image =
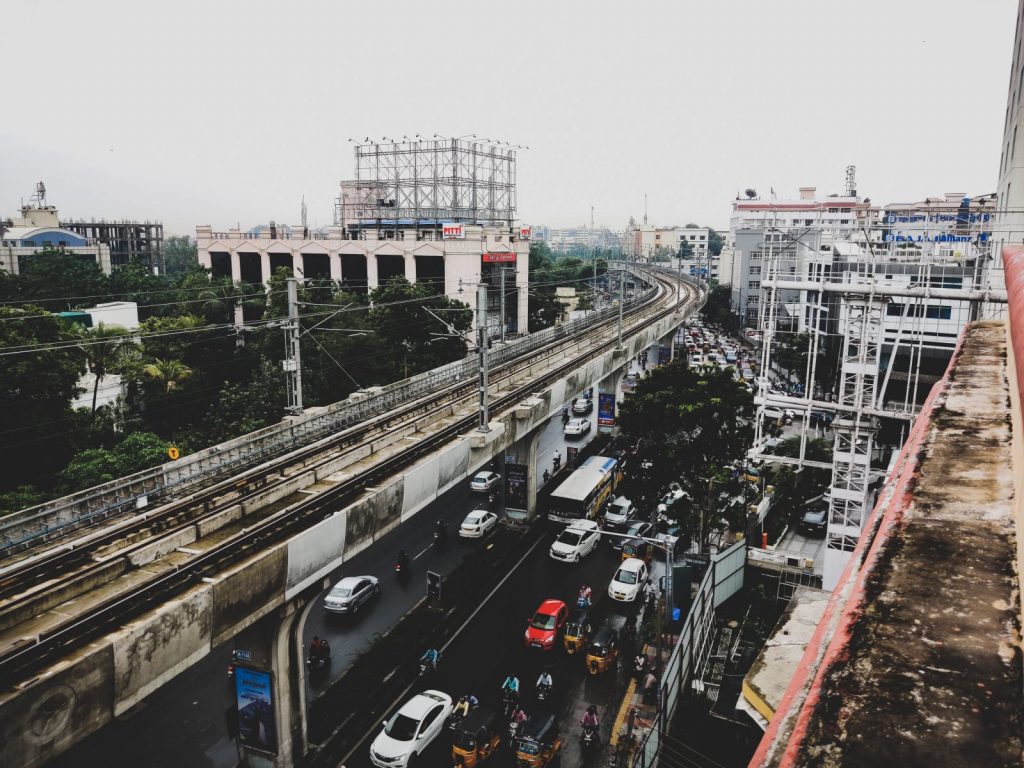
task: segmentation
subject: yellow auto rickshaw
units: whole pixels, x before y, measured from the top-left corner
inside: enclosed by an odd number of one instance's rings
[[[497,750],[501,740],[501,721],[493,711],[478,706],[469,712],[458,725],[453,738],[452,757],[455,768],[471,768],[489,757]]]
[[[563,642],[566,652],[571,655],[583,650],[590,638],[591,628],[589,617],[585,610],[579,610],[572,617],[570,621],[566,623],[563,635]]]
[[[618,655],[618,632],[613,628],[606,625],[596,631],[587,650],[586,661],[588,674],[596,675],[609,669],[615,665]]]
[[[520,768],[541,768],[552,763],[559,751],[561,745],[557,722],[553,714],[542,712],[535,712],[526,723],[522,733],[518,738],[514,747],[516,752],[517,761]]]
[[[622,554],[621,559],[624,560],[631,558],[639,559],[650,565],[654,555],[654,546],[649,542],[640,538],[627,540],[623,543],[621,552]]]

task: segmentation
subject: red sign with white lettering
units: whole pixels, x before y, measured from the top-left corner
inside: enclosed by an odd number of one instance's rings
[[[519,228],[519,239],[524,240],[530,240],[532,233],[532,227],[528,226],[524,226]]]
[[[487,263],[516,262],[516,253],[483,253],[482,258],[483,262]]]

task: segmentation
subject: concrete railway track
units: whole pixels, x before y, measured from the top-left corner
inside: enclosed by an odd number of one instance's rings
[[[477,399],[477,381],[461,379],[391,411],[212,483],[196,492],[141,513],[89,530],[73,540],[25,556],[0,568],[0,679],[4,688],[65,654],[182,592],[199,581],[225,571],[264,548],[293,536],[357,499],[363,492],[476,426],[476,414],[462,415]],[[500,415],[530,395],[607,350],[608,339],[614,340],[614,317],[570,337],[554,340],[495,367],[490,377],[492,413]],[[649,326],[674,311],[678,300],[669,275],[658,273],[648,297],[624,313],[624,336]],[[378,454],[377,460],[315,494],[305,490],[324,477]],[[700,297],[697,287],[684,282],[687,305]],[[541,375],[533,376],[532,371],[545,360],[549,365]],[[414,435],[416,439],[406,446],[403,439]],[[296,502],[296,494],[310,494]]]

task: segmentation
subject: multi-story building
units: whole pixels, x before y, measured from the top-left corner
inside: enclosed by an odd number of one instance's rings
[[[42,249],[49,248],[57,249],[94,262],[108,275],[111,271],[111,249],[104,243],[88,238],[62,226],[57,208],[46,203],[45,186],[40,181],[36,193],[27,205],[23,205],[20,210],[21,215],[6,222],[0,221],[0,269],[12,274],[20,274],[26,262]]]
[[[453,139],[382,144],[364,144],[356,146],[356,180],[342,182],[333,226],[313,231],[306,227],[270,224],[246,230],[214,231],[210,225],[196,227],[199,263],[211,269],[213,276],[255,284],[267,282],[274,271],[282,267],[298,278],[330,279],[349,292],[369,292],[396,276],[426,286],[468,305],[476,312],[477,285],[488,285],[488,325],[493,335],[501,335],[500,309],[504,293],[504,325],[509,333],[525,332],[527,325],[528,254],[531,229],[515,225],[515,152],[507,148]]]
[[[157,222],[119,221],[99,220],[93,219],[89,221],[79,220],[63,220],[60,226],[92,241],[104,244],[109,247],[111,266],[116,267],[135,261],[155,273],[161,273],[165,270],[162,246],[163,240],[163,225]]]
[[[555,228],[536,224],[531,227],[532,231],[531,235],[534,240],[546,242],[552,251],[558,253],[563,253],[578,249],[592,250],[597,249],[607,250],[612,249],[618,250],[621,246],[621,234],[605,228],[583,226],[572,228]]]
[[[993,288],[1004,289],[1001,258],[1003,245],[1024,243],[1024,69],[1024,2],[1020,2],[1018,10],[1015,38],[1009,80],[997,188],[997,218],[993,232],[992,269],[989,276],[989,282]],[[998,304],[985,307],[987,314],[999,314],[1004,310]],[[1018,160],[1016,149],[1023,146]]]

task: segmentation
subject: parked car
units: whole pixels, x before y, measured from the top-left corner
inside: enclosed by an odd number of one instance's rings
[[[630,500],[623,496],[619,496],[610,502],[603,515],[604,522],[607,527],[616,527],[623,526],[629,522],[636,514],[636,508]]]
[[[595,549],[600,541],[600,532],[597,522],[592,520],[578,520],[562,531],[550,547],[549,554],[553,559],[572,562],[577,562]]]
[[[675,503],[688,495],[677,485],[673,484],[668,491],[660,500],[657,509],[660,514],[666,514]]]
[[[405,768],[424,752],[430,743],[443,731],[445,723],[452,713],[453,707],[451,696],[441,691],[427,690],[411,698],[385,723],[382,731],[374,740],[370,748],[371,763],[379,768]]]
[[[798,526],[799,531],[812,535],[823,535],[827,528],[828,508],[823,506],[805,512]]]
[[[589,432],[591,428],[591,422],[589,418],[573,418],[565,424],[563,431],[566,436],[580,436]]]
[[[459,529],[459,536],[465,538],[481,538],[497,524],[498,518],[497,514],[491,511],[484,509],[476,509],[469,513],[462,523]]]
[[[572,412],[578,416],[588,416],[594,409],[594,403],[584,397],[578,397],[572,401]]]
[[[771,406],[763,408],[763,412],[765,419],[771,419],[769,420],[779,421],[783,419],[784,415],[783,411],[779,408]]]
[[[367,603],[373,598],[379,595],[380,590],[378,578],[367,575],[342,578],[331,590],[324,599],[323,606],[326,612],[333,613],[354,615]]]
[[[501,478],[500,474],[490,471],[480,471],[471,479],[471,490],[479,492],[487,492],[497,484]]]
[[[635,558],[630,558],[623,561],[615,573],[609,585],[608,594],[612,599],[622,602],[631,602],[636,600],[646,585],[648,577],[648,569],[645,561]]]
[[[563,628],[568,617],[568,608],[564,602],[552,599],[548,599],[543,601],[528,623],[524,636],[524,645],[528,648],[534,648],[548,651],[553,648],[559,635]]]

